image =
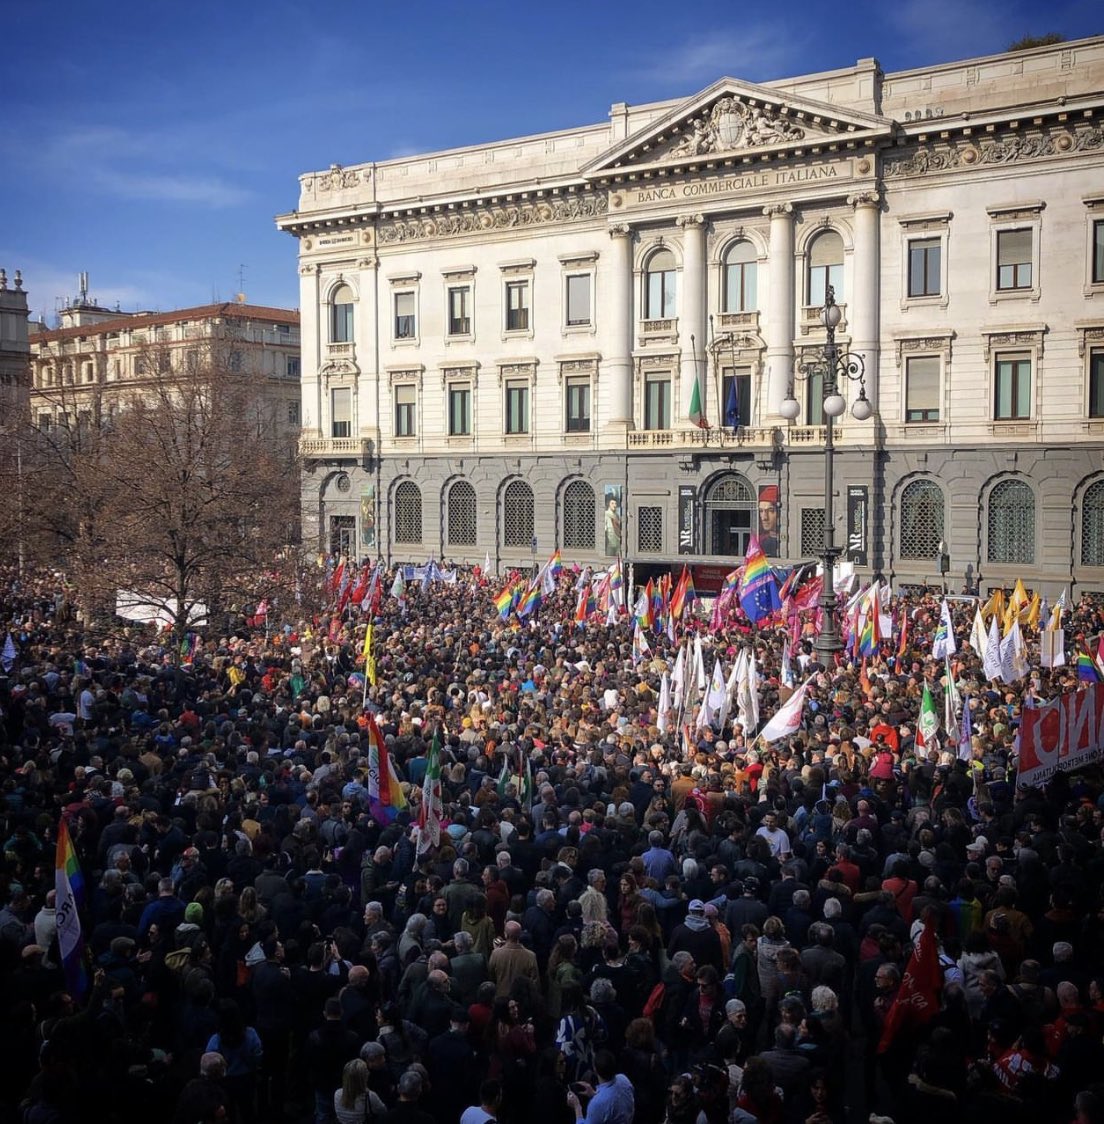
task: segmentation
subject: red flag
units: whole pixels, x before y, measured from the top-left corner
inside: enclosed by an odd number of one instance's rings
[[[897,654],[898,659],[902,658],[907,650],[908,638],[908,623],[909,619],[907,607],[902,607],[900,638]]]
[[[930,921],[924,927],[913,949],[899,990],[887,1015],[878,1047],[878,1053],[885,1053],[901,1030],[925,1025],[938,1013],[943,980],[934,928]]]
[[[355,605],[360,605],[368,591],[369,568],[366,562],[361,570],[356,582],[351,591],[349,600]]]

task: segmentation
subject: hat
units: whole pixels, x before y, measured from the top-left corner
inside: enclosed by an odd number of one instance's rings
[[[921,865],[927,868],[935,867],[935,857],[932,852],[924,850],[919,853],[918,860]]]
[[[763,503],[777,503],[779,496],[779,490],[777,485],[764,485],[759,487],[758,496],[758,502]]]
[[[136,946],[136,942],[131,938],[124,936],[120,936],[115,938],[111,941],[109,946],[111,954],[115,956],[122,956],[131,950]]]
[[[704,908],[704,913],[707,918],[712,919],[719,917],[717,907],[711,904],[706,904]]]
[[[694,913],[704,913],[705,910],[705,906],[702,900],[698,899],[693,899],[689,905],[689,912]]]
[[[45,956],[45,949],[36,944],[31,944],[24,947],[21,952],[21,956],[25,960],[38,956]]]
[[[193,901],[186,906],[184,917],[186,922],[198,925],[202,924],[204,915],[204,911],[201,903]]]
[[[983,836],[978,836],[966,846],[966,851],[977,851],[984,852],[988,846],[988,840]]]

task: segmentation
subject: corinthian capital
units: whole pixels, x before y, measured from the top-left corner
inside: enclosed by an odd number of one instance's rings
[[[608,226],[608,231],[611,238],[628,237],[632,235],[632,228],[626,223],[615,223]]]
[[[702,214],[691,214],[687,215],[681,215],[676,218],[676,225],[683,228],[704,227],[705,219]]]
[[[847,197],[847,202],[855,208],[867,206],[876,207],[880,206],[881,200],[881,194],[876,190],[871,190],[853,193]]]
[[[793,213],[793,204],[787,201],[778,203],[768,204],[763,209],[763,215],[768,218],[781,217],[790,217]]]

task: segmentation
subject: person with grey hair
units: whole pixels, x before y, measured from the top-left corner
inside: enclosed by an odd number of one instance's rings
[[[818,922],[809,927],[809,945],[800,952],[801,963],[808,977],[809,987],[814,989],[822,985],[829,987],[838,995],[846,993],[847,962],[844,956],[834,948],[835,934],[830,924],[826,922]]]
[[[742,1066],[744,1062],[752,1052],[754,1035],[750,1027],[747,1005],[741,999],[731,999],[726,1002],[724,1010],[725,1018],[724,1025],[718,1030],[714,1042],[714,1049],[717,1060],[722,1064]]]
[[[472,937],[468,932],[460,931],[455,934],[452,942],[454,953],[449,964],[449,971],[452,982],[452,993],[455,1000],[466,1007],[475,1002],[479,986],[488,979],[488,959],[480,952],[474,950]]]
[[[199,1075],[191,1079],[180,1092],[176,1100],[173,1124],[192,1124],[196,1121],[212,1121],[231,1118],[233,1111],[232,1103],[224,1084],[227,1066],[226,1060],[221,1053],[209,1051],[201,1055],[199,1062]]]
[[[421,1107],[421,1101],[425,1087],[424,1079],[418,1071],[411,1067],[400,1076],[397,1087],[400,1103],[384,1118],[390,1124],[436,1124],[435,1118]]]
[[[609,908],[605,892],[606,886],[606,874],[601,868],[594,868],[588,872],[587,877],[588,886],[579,899],[582,915],[584,922],[607,923]]]

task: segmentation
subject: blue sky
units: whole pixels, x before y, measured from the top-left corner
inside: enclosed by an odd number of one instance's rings
[[[92,296],[113,307],[167,309],[233,297],[242,265],[249,302],[294,307],[298,296],[294,240],[274,230],[273,215],[295,209],[301,172],[601,121],[614,101],[642,102],[691,94],[725,73],[759,81],[842,66],[873,55],[888,71],[1000,51],[1018,36],[1056,31],[1072,39],[1104,31],[1097,0],[1058,0],[1048,7],[1024,0],[905,0],[828,4],[646,0],[631,5],[498,3],[267,0],[86,3],[57,1],[4,4],[0,18],[6,49],[0,108],[0,167],[5,171],[0,223],[0,267],[22,268],[34,311],[52,317],[59,301],[75,294],[77,271],[89,270]]]

